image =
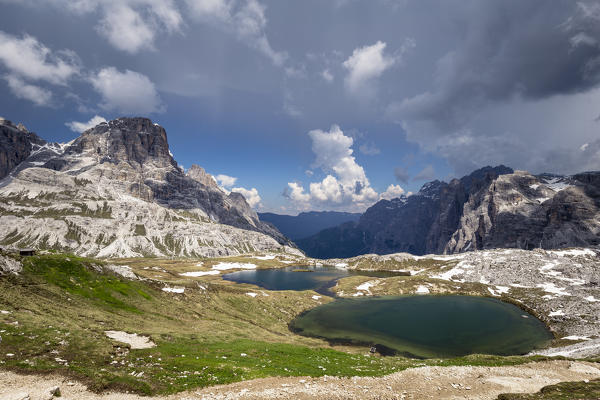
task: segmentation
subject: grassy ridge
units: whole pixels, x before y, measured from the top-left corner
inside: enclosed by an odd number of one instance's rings
[[[24,271],[20,276],[0,277],[0,309],[9,312],[0,314],[0,367],[26,372],[59,372],[85,381],[95,390],[113,389],[134,391],[145,394],[171,393],[193,388],[270,376],[379,376],[418,365],[512,365],[527,362],[532,358],[514,357],[472,356],[446,360],[416,360],[397,357],[366,356],[366,348],[331,348],[323,341],[292,334],[287,325],[296,315],[329,299],[313,300],[313,291],[263,291],[247,285],[236,285],[212,279],[206,281],[181,283],[187,286],[183,294],[166,293],[161,290],[164,284],[156,281],[129,281],[103,270],[103,262],[69,255],[43,255],[23,259]],[[105,330],[120,330],[149,336],[157,344],[153,349],[133,350],[106,337]],[[257,292],[257,297],[247,296],[248,291]]]

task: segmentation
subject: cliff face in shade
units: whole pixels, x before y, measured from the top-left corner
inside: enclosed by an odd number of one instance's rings
[[[381,201],[366,210],[357,223],[348,223],[322,231],[311,237],[297,241],[298,246],[310,256],[322,258],[347,257],[370,253],[385,254],[404,252],[420,255],[427,254],[455,253],[479,249],[508,248],[530,249],[535,248],[551,249],[578,246],[600,246],[600,172],[581,173],[569,177],[549,175],[536,176],[520,171],[514,172],[509,168],[501,166],[495,168],[485,167],[459,179],[455,179],[448,183],[436,181],[425,184],[419,192],[413,196]]]
[[[94,256],[145,256],[150,255],[207,256],[237,254],[247,251],[288,248],[289,241],[271,225],[260,221],[256,214],[248,205],[242,195],[224,193],[204,170],[197,166],[184,173],[178,166],[169,150],[166,131],[146,118],[121,118],[89,129],[69,144],[43,144],[38,151],[33,151],[12,169],[0,183],[0,246],[54,248]]]
[[[0,118],[0,179],[6,177],[14,168],[25,160],[37,149],[47,143],[33,133],[29,132],[22,124],[15,125],[10,121]]]

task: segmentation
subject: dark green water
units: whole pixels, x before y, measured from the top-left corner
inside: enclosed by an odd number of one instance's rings
[[[517,355],[526,353],[545,344],[553,337],[542,322],[515,306],[495,299],[469,296],[426,296],[381,297],[352,299],[339,299],[308,311],[291,322],[289,328],[303,335],[323,338],[336,342],[370,345],[379,345],[384,349],[390,349],[398,353],[420,358],[453,357],[474,354]]]
[[[288,267],[279,269],[266,269],[248,270],[231,273],[222,276],[223,279],[240,283],[244,283],[253,284],[271,290],[313,290],[328,295],[332,295],[327,289],[335,284],[335,280],[352,275],[359,275],[382,278],[401,275],[402,274],[397,272],[377,271],[357,271],[342,269],[331,267]]]

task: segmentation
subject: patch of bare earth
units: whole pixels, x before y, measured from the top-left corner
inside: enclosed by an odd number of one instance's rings
[[[516,366],[502,367],[475,367],[471,366],[451,367],[429,367],[415,368],[378,378],[342,378],[328,377],[312,378],[304,377],[282,378],[267,378],[196,390],[166,397],[142,397],[130,394],[114,393],[96,394],[88,391],[85,386],[78,383],[67,382],[64,378],[56,376],[19,375],[12,372],[0,371],[0,400],[12,393],[26,392],[31,396],[31,400],[41,399],[50,387],[59,386],[64,399],[101,400],[119,399],[126,400],[158,399],[167,400],[284,399],[448,399],[495,399],[501,393],[533,393],[545,386],[567,381],[580,381],[600,378],[600,365],[592,363],[568,361],[547,361]]]

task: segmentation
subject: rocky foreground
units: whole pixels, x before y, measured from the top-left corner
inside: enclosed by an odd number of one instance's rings
[[[501,393],[533,393],[546,386],[567,381],[587,381],[600,378],[600,367],[594,363],[563,361],[549,361],[508,367],[430,367],[414,368],[379,378],[360,377],[346,378],[331,377],[269,378],[243,382],[191,391],[169,396],[142,397],[137,395],[118,393],[97,394],[90,391],[83,385],[58,376],[24,376],[0,370],[0,400],[51,400],[58,388],[63,399],[102,400],[133,400],[150,399],[175,400],[293,399],[305,400],[312,399],[326,400],[375,399],[466,399],[493,400]]]

